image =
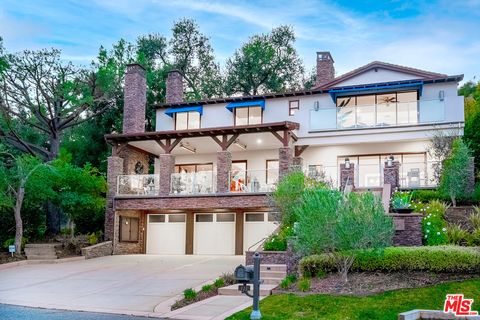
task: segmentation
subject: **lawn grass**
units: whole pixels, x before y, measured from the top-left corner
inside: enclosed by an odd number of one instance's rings
[[[260,308],[262,315],[262,319],[336,319],[340,320],[353,319],[367,319],[396,320],[399,313],[415,309],[425,309],[442,310],[446,293],[463,293],[465,297],[475,299],[473,310],[480,311],[480,279],[457,282],[451,282],[429,287],[412,289],[405,289],[385,292],[380,294],[364,297],[339,296],[315,294],[301,297],[293,294],[284,294],[271,296],[261,301]],[[249,319],[251,307],[226,318],[230,320]]]

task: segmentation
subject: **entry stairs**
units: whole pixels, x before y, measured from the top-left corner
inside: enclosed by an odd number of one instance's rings
[[[24,250],[28,260],[46,260],[57,259],[56,248],[57,247],[61,247],[61,244],[49,243],[47,244],[26,244]]]
[[[270,265],[264,264],[260,266],[260,280],[263,281],[260,287],[260,296],[267,296],[272,294],[272,290],[277,287],[280,283],[287,275],[286,269],[286,265]],[[238,289],[239,284],[236,284],[218,289],[218,294],[228,296],[239,296],[243,295]],[[253,294],[253,286],[254,285],[250,284],[250,289],[248,292],[249,294]]]

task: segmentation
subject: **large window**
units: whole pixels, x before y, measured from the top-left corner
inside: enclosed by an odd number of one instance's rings
[[[230,191],[242,191],[242,186],[246,184],[247,182],[247,160],[233,160],[232,163],[231,170]]]
[[[138,240],[139,228],[139,219],[130,217],[120,216],[120,236],[119,238],[120,242],[137,242]]]
[[[294,116],[296,111],[299,110],[299,100],[292,100],[294,101],[289,101],[289,114],[290,116]]]
[[[175,114],[175,130],[200,129],[200,113],[195,111],[191,111],[189,112],[179,112]]]
[[[267,185],[269,185],[274,184],[278,182],[279,174],[279,161],[277,160],[266,160],[266,181]]]
[[[262,122],[262,108],[258,106],[254,106],[250,107],[243,107],[235,108],[235,126],[246,125],[261,124]]]

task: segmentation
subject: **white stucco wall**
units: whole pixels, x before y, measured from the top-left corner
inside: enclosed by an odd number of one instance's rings
[[[414,75],[380,68],[375,69],[377,70],[370,70],[351,78],[341,82],[335,85],[335,87],[366,84],[386,82],[395,81],[407,80],[418,79],[419,77]]]

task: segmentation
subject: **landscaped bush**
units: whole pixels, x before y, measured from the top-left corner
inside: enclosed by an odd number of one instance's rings
[[[425,203],[430,201],[439,199],[445,201],[450,199],[446,197],[437,190],[426,190],[418,189],[420,190],[415,190],[411,191],[412,201]]]
[[[311,282],[310,278],[306,277],[302,277],[297,283],[297,289],[301,291],[301,292],[305,292],[310,290],[311,286]]]
[[[287,226],[283,226],[277,234],[274,234],[269,237],[265,242],[263,246],[264,250],[267,251],[286,251],[288,238],[294,235],[293,227]]]
[[[184,298],[188,300],[193,300],[197,297],[197,293],[194,289],[190,288],[185,290],[184,291]]]
[[[469,236],[469,233],[465,230],[459,225],[457,224],[452,224],[448,226],[447,227],[447,236],[448,244],[459,245],[465,244],[466,243]]]
[[[213,285],[209,284],[205,284],[207,285],[203,285],[201,289],[202,292],[208,292],[212,290],[213,289]]]
[[[387,272],[400,271],[419,271],[455,273],[471,273],[480,272],[480,253],[477,249],[457,246],[436,246],[432,247],[387,247],[383,251],[373,250],[356,251],[356,257],[351,270],[362,271],[383,271]],[[335,263],[329,255],[315,255],[304,257],[300,262],[300,270],[302,274],[316,274],[319,270],[332,271],[336,271]]]
[[[290,287],[296,280],[296,276],[294,275],[288,275],[286,278],[282,279],[281,283],[280,281],[280,286],[282,289],[286,289],[290,288]]]
[[[480,208],[475,206],[474,207],[474,213],[473,213],[469,216],[469,220],[474,230],[475,229],[480,229]]]

